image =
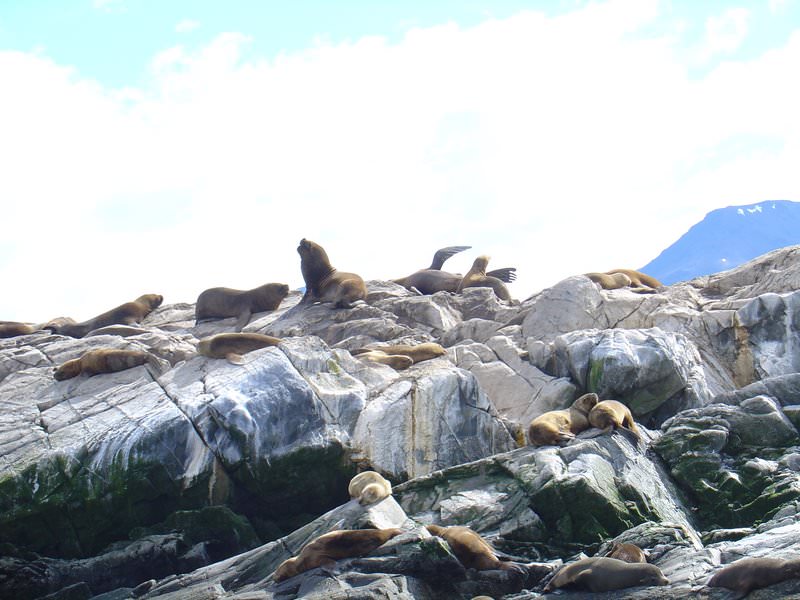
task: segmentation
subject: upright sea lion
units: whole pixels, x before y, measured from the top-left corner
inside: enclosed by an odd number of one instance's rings
[[[471,268],[468,273],[464,276],[459,284],[457,291],[459,293],[464,289],[470,287],[489,287],[493,289],[497,297],[505,301],[511,301],[511,295],[503,282],[499,279],[493,276],[487,275],[486,270],[489,260],[489,256],[483,255],[475,259]]]
[[[524,574],[524,568],[514,562],[505,562],[498,559],[493,548],[477,533],[468,527],[462,526],[455,526],[445,527],[434,525],[427,525],[426,529],[433,535],[440,537],[446,541],[456,557],[464,567],[479,570],[513,570]]]
[[[348,487],[348,492],[351,498],[356,499],[363,505],[374,503],[391,495],[392,491],[391,483],[378,473],[374,471],[365,471],[354,476],[351,480]]]
[[[38,330],[35,326],[27,323],[7,321],[0,321],[0,338],[7,338],[26,335]]]
[[[631,563],[647,563],[647,556],[644,550],[635,544],[624,542],[613,542],[611,548],[605,556],[609,558],[613,558]]]
[[[121,324],[130,325],[141,322],[151,311],[161,305],[163,297],[157,294],[145,294],[131,302],[127,302],[84,322],[76,323],[71,319],[54,319],[42,327],[48,329],[57,334],[79,338],[83,337],[92,330],[114,324]]]
[[[763,558],[744,558],[736,561],[726,566],[714,574],[707,583],[707,587],[722,587],[746,594],[755,589],[763,588],[788,579],[800,578],[800,559],[791,559],[787,560],[778,558],[761,557]]]
[[[233,364],[243,364],[242,355],[258,349],[277,345],[283,340],[272,336],[255,333],[221,333],[200,340],[197,347],[199,354],[211,358],[225,358]]]
[[[620,273],[626,275],[631,281],[630,285],[632,290],[641,293],[654,293],[660,288],[664,287],[662,283],[656,279],[639,271],[628,269],[613,269],[606,272],[607,274],[612,275]]]
[[[562,567],[543,589],[545,593],[564,587],[572,587],[593,592],[604,592],[638,586],[666,585],[670,583],[657,566],[646,563],[629,563],[612,558],[600,557],[593,557],[576,561]]]
[[[614,400],[604,400],[598,402],[591,410],[588,415],[588,420],[590,425],[601,430],[599,433],[608,433],[615,429],[627,430],[633,434],[637,440],[641,439],[640,433],[634,421],[629,408],[622,403]]]
[[[250,290],[239,290],[223,287],[212,288],[205,290],[198,296],[195,309],[196,324],[205,319],[233,317],[238,317],[235,327],[235,331],[239,332],[248,322],[252,314],[260,312],[271,311],[277,309],[281,302],[289,293],[289,286],[281,283],[269,283]]]
[[[332,302],[336,308],[351,308],[353,302],[365,299],[367,294],[366,286],[362,278],[357,274],[338,271],[332,266],[326,252],[320,245],[302,238],[297,249],[301,259],[301,270],[306,286],[306,291],[299,304],[304,304],[316,302]]]
[[[402,529],[390,528],[388,529],[337,530],[319,536],[305,545],[297,556],[286,560],[278,566],[273,575],[273,581],[279,582],[311,569],[322,566],[331,566],[339,559],[363,556],[373,551],[394,537],[402,533]]]
[[[623,273],[610,274],[606,273],[591,272],[583,274],[603,289],[608,290],[612,290],[630,286],[631,284],[631,279]]]
[[[406,277],[391,280],[409,289],[414,289],[426,296],[441,291],[456,293],[463,276],[459,274],[446,272],[441,270],[444,262],[453,255],[464,250],[471,248],[471,246],[452,246],[437,250],[430,266],[426,269],[421,269]],[[495,277],[506,283],[512,282],[516,278],[515,267],[494,270],[486,274]]]
[[[589,393],[578,397],[568,409],[549,411],[533,419],[528,428],[528,436],[529,444],[534,446],[555,445],[563,445],[574,439],[575,435],[589,428],[588,414],[599,401],[597,394]]]
[[[86,352],[79,358],[66,361],[54,370],[54,378],[59,381],[69,379],[84,373],[90,376],[103,373],[110,373],[124,370],[148,363],[158,368],[159,366],[157,360],[147,352],[135,350],[101,348]]]

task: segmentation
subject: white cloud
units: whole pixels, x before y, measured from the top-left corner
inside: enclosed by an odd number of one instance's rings
[[[187,33],[195,30],[200,27],[200,23],[198,21],[190,19],[185,19],[177,23],[174,30],[178,33]]]
[[[795,166],[800,162],[800,97],[785,74],[800,61],[800,33],[782,47],[752,61],[729,61],[699,80],[691,80],[672,39],[629,34],[658,17],[658,4],[639,1],[596,4],[553,19],[532,11],[465,29],[452,25],[412,30],[397,44],[376,36],[340,44],[321,41],[303,52],[285,53],[271,60],[251,56],[248,36],[225,33],[197,52],[178,45],[154,56],[146,86],[111,91],[40,55],[0,52],[0,75],[8,92],[0,96],[0,164],[4,165],[0,196],[9,199],[3,218],[18,225],[5,229],[0,255],[0,278],[24,293],[0,295],[0,319],[44,320],[63,313],[82,320],[144,292],[164,293],[167,302],[192,302],[203,288],[222,285],[247,289],[272,280],[302,285],[296,246],[302,236],[324,244],[335,266],[373,278],[399,277],[428,264],[435,248],[470,243],[474,249],[451,258],[446,267],[464,272],[479,253],[492,255],[491,267],[517,266],[519,277],[510,289],[520,299],[571,274],[646,264],[711,209],[731,204],[751,204],[766,198],[800,198]],[[731,139],[772,139],[767,148],[728,150]]]
[[[791,0],[768,0],[768,5],[769,11],[773,14],[777,14],[783,12],[789,4]]]
[[[93,6],[95,9],[102,10],[107,12],[124,9],[124,0],[93,0]]]
[[[735,52],[742,45],[748,34],[748,25],[751,15],[750,10],[743,8],[732,8],[727,10],[722,15],[709,17],[706,22],[704,43],[700,50],[700,58],[705,61],[720,54],[729,54]]]

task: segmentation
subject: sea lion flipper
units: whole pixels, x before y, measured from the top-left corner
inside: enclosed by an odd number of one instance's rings
[[[244,327],[249,321],[252,315],[251,309],[245,309],[240,314],[235,325],[235,332],[241,332]]]
[[[231,353],[226,354],[225,358],[232,364],[240,365],[244,364],[244,359],[242,355],[235,353],[231,352]]]
[[[444,262],[449,258],[455,254],[471,248],[471,246],[452,246],[448,247],[442,248],[435,252],[431,265],[428,269],[435,270],[441,270]]]
[[[502,268],[490,271],[486,273],[487,276],[491,276],[501,280],[505,283],[510,283],[516,280],[516,267],[508,267],[506,268]]]

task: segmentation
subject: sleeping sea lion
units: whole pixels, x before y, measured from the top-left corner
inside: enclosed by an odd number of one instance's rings
[[[631,284],[631,279],[623,273],[608,274],[608,273],[589,272],[584,274],[588,278],[599,285],[602,289],[609,290],[619,289],[625,287],[629,287]]]
[[[533,419],[528,428],[528,436],[529,444],[534,446],[555,445],[563,445],[574,439],[575,435],[589,428],[588,414],[599,401],[597,394],[589,393],[578,397],[568,409],[549,411]]]
[[[156,294],[145,294],[131,302],[127,302],[84,322],[78,323],[68,318],[61,318],[55,319],[44,325],[42,329],[48,329],[57,334],[78,338],[82,338],[92,330],[114,324],[121,324],[130,325],[141,322],[145,317],[162,303],[163,296]]]
[[[593,557],[576,561],[562,567],[543,589],[545,593],[564,587],[570,587],[593,592],[604,592],[638,586],[666,585],[670,583],[657,566],[646,563],[629,563],[612,558],[600,557]]]
[[[410,358],[413,364],[438,357],[446,355],[447,351],[440,344],[432,342],[427,342],[415,345],[404,345],[406,344],[379,346],[372,348],[362,348],[351,351],[351,354],[360,358],[364,358],[381,362],[380,360],[375,360],[375,353],[383,353],[390,356],[398,355]]]
[[[596,434],[608,433],[615,429],[622,430],[626,430],[634,435],[637,441],[641,439],[640,433],[634,421],[629,408],[623,403],[613,400],[604,400],[598,402],[591,410],[588,415],[588,420],[590,425],[602,430]]]
[[[623,542],[613,542],[611,548],[605,556],[626,562],[633,563],[647,563],[647,556],[644,550],[635,544]]]
[[[363,556],[373,551],[394,537],[402,533],[402,529],[390,528],[388,529],[337,530],[319,536],[305,545],[297,556],[286,560],[278,566],[273,575],[273,581],[279,582],[311,569],[322,566],[330,567],[339,559]]]
[[[471,248],[471,246],[452,246],[439,249],[435,253],[430,267],[419,270],[407,277],[390,280],[410,290],[414,289],[426,296],[441,291],[456,293],[463,276],[459,274],[446,272],[441,270],[444,262],[453,255],[464,250]],[[515,267],[492,270],[487,275],[495,277],[506,283],[512,282],[516,278]]]
[[[306,304],[316,302],[332,302],[336,308],[351,308],[353,303],[358,300],[365,300],[367,293],[366,286],[362,278],[357,274],[338,271],[332,266],[326,252],[320,245],[302,238],[297,249],[301,259],[301,270],[306,286],[306,291],[299,304]]]
[[[243,364],[242,355],[258,349],[277,345],[283,340],[272,336],[255,333],[221,333],[200,340],[197,347],[199,354],[210,358],[225,359],[234,364]]]
[[[471,268],[467,274],[463,277],[457,289],[459,293],[464,289],[470,287],[489,287],[493,289],[497,297],[502,300],[507,301],[511,301],[511,295],[503,282],[499,279],[493,276],[487,275],[486,270],[489,260],[489,256],[483,255],[475,259]]]
[[[400,355],[388,354],[380,350],[374,350],[362,349],[359,351],[354,351],[353,355],[363,360],[376,363],[387,365],[398,371],[406,369],[414,364],[413,359],[407,356]]]
[[[619,274],[625,274],[631,281],[629,285],[634,292],[641,293],[655,293],[660,288],[664,287],[662,283],[656,279],[639,271],[628,269],[613,269],[605,272],[610,275]]]
[[[477,533],[468,527],[462,526],[455,526],[445,527],[434,525],[427,525],[426,529],[433,535],[440,537],[447,542],[455,556],[464,567],[479,570],[513,570],[525,575],[525,571],[522,566],[512,562],[506,562],[499,560],[493,548]]]
[[[8,338],[30,334],[41,329],[27,323],[8,321],[0,321],[0,338]]]
[[[762,557],[760,558],[744,558],[731,563],[715,573],[706,584],[709,587],[722,587],[746,594],[755,589],[763,588],[788,579],[800,578],[800,558],[787,560],[778,558]]]
[[[351,498],[356,499],[363,505],[374,503],[391,495],[392,493],[391,483],[378,473],[374,471],[365,471],[354,476],[351,480],[348,487],[348,492]]]
[[[195,309],[195,315],[196,323],[206,319],[233,317],[238,317],[234,331],[239,332],[248,322],[252,314],[262,312],[275,310],[289,293],[289,286],[281,283],[269,283],[250,290],[239,290],[223,287],[210,288],[205,290],[198,296]]]
[[[101,348],[86,352],[79,358],[66,361],[54,370],[54,378],[59,381],[73,378],[83,373],[90,376],[103,373],[111,373],[124,370],[148,363],[159,369],[158,361],[147,352],[135,350]]]

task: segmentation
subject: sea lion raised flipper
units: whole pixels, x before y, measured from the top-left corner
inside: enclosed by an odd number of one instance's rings
[[[438,249],[434,255],[431,265],[428,268],[432,270],[441,270],[444,262],[455,254],[471,248],[471,246],[452,246]]]
[[[512,267],[507,267],[494,270],[487,272],[486,275],[497,278],[506,283],[510,283],[516,280],[516,268]]]
[[[245,308],[240,314],[238,318],[234,328],[235,332],[241,332],[244,326],[246,326],[250,319],[252,315],[250,308]]]

